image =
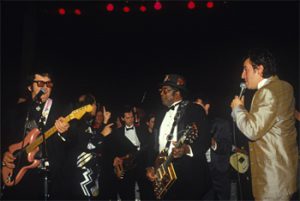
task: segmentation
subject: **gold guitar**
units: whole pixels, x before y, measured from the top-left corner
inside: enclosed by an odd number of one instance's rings
[[[35,159],[35,155],[39,150],[39,146],[43,141],[43,135],[37,136],[41,133],[36,127],[27,134],[23,141],[19,142],[8,147],[10,148],[7,150],[17,158],[16,160],[19,160],[26,165],[17,165],[20,166],[13,169],[4,166],[2,168],[2,175],[3,181],[6,186],[13,186],[18,184],[29,169],[35,168],[39,166],[42,161]],[[92,105],[87,105],[73,111],[67,116],[65,118],[67,123],[68,122],[73,119],[79,119],[87,112],[92,112]],[[56,126],[54,126],[44,133],[45,140],[47,139],[57,132]]]
[[[154,190],[155,195],[157,199],[161,199],[164,194],[168,191],[177,178],[175,170],[173,166],[172,159],[173,161],[173,155],[171,154],[168,155],[165,151],[162,151],[158,156],[156,159],[155,164],[155,172],[156,178],[153,182]],[[175,148],[179,148],[180,147],[184,144],[191,144],[198,136],[198,132],[197,128],[195,124],[191,125],[193,126],[188,126],[183,130],[183,134],[180,139],[176,142],[175,147]]]
[[[243,173],[247,172],[247,171],[249,167],[249,158],[245,153],[239,152],[237,152],[233,154],[230,157],[230,163],[233,168],[238,172],[243,174]]]

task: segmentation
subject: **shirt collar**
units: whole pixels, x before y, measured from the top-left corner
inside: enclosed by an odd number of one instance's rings
[[[269,83],[270,79],[269,78],[265,78],[261,80],[258,84],[258,89],[262,88],[264,86]]]
[[[183,100],[181,100],[174,102],[171,106],[171,107],[174,106],[175,106],[175,107],[179,105],[179,103]]]

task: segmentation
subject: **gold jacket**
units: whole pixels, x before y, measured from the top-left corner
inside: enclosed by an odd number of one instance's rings
[[[295,121],[294,113],[295,109],[295,104],[292,86],[288,83],[279,79],[276,75],[267,80],[266,84],[256,91],[252,100],[250,113],[243,107],[238,107],[234,108],[232,114],[241,132],[249,139],[250,164],[252,177],[252,190],[255,199],[267,197],[278,197],[282,195],[291,195],[296,192],[297,186],[298,149],[297,145]]]

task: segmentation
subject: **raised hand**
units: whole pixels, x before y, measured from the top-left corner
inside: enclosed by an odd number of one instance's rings
[[[105,106],[103,106],[103,115],[104,119],[103,123],[106,124],[107,124],[109,120],[111,117],[111,112],[107,111],[106,110]]]

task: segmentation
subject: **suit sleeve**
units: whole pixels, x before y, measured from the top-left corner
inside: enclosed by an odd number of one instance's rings
[[[215,152],[215,153],[223,155],[228,154],[231,152],[232,140],[231,141],[232,135],[232,133],[230,127],[230,123],[226,120],[221,119],[217,119],[216,122],[215,121],[213,125],[214,137],[215,138],[217,145],[217,149],[213,151]]]
[[[209,148],[211,143],[211,137],[209,131],[209,126],[208,122],[207,117],[203,108],[197,105],[195,105],[193,104],[189,112],[191,114],[188,114],[190,119],[190,123],[196,123],[198,131],[198,136],[194,142],[194,143],[191,144],[192,151],[194,156],[199,156],[199,155],[203,156]]]
[[[248,138],[253,141],[255,141],[263,137],[267,132],[274,124],[276,120],[276,116],[278,104],[277,98],[272,93],[269,89],[265,88],[255,94],[252,105],[251,112],[248,112],[244,107],[240,106],[233,109],[232,114],[235,120],[240,131]]]

